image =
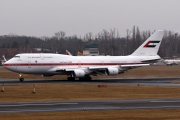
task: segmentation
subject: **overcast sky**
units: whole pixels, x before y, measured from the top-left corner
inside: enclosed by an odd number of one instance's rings
[[[44,36],[54,36],[54,33],[58,31],[65,31],[67,36],[75,35],[80,36],[84,36],[87,32],[92,32],[94,36],[96,34],[104,29],[110,30],[114,28],[118,29],[121,36],[123,37],[125,34],[127,29],[131,29],[135,25],[139,27],[140,31],[145,30],[149,30],[164,29],[174,31],[180,33],[180,0],[0,0],[0,35],[5,35],[13,33],[18,35],[37,36],[37,37]]]

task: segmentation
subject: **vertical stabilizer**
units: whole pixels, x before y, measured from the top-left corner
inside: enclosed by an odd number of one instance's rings
[[[2,64],[2,65],[7,61],[4,55],[3,54],[1,62]]]
[[[164,30],[156,30],[142,45],[131,54],[133,56],[152,56],[157,55],[157,53],[159,49],[164,33]]]
[[[72,56],[72,55],[67,49],[66,51],[66,55],[68,55]]]

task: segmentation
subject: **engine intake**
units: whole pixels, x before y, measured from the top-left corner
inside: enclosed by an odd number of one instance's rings
[[[117,75],[119,73],[119,69],[117,68],[109,68],[106,70],[106,74],[109,75]]]
[[[84,77],[85,75],[85,71],[83,70],[74,70],[74,76],[79,78],[80,77]]]

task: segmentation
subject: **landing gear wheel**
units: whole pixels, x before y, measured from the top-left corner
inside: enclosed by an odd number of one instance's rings
[[[84,78],[80,77],[79,80],[82,81],[86,78]]]
[[[90,77],[86,77],[85,80],[87,81],[91,81],[93,79]]]
[[[93,79],[90,77],[87,79],[90,81]]]
[[[75,77],[68,77],[67,80],[72,81],[76,80],[75,79]]]
[[[24,78],[19,78],[19,79],[22,83],[24,80]]]
[[[93,79],[90,77],[84,77],[82,78],[83,77],[79,78],[80,81],[84,81],[82,80],[87,81],[91,81]]]

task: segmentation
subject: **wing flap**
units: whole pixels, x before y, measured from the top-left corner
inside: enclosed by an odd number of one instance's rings
[[[47,71],[50,72],[64,72],[62,71],[66,72],[64,71],[68,72],[73,71],[77,69],[88,69],[93,71],[100,70],[106,70],[108,68],[120,68],[118,69],[125,68],[123,70],[131,69],[137,67],[149,66],[151,64],[130,64],[128,65],[121,65],[107,66],[96,66],[88,67],[84,67],[76,68],[78,67],[72,68],[56,67],[49,70]]]
[[[161,59],[147,59],[145,60],[140,61],[142,62],[146,62],[153,63],[158,61],[159,60]]]
[[[120,67],[124,68],[129,67],[138,67],[149,66],[151,64],[130,64],[128,65],[122,65],[118,66],[120,65],[114,66],[98,66],[90,67],[88,68],[93,70],[94,69],[106,69],[110,67],[117,67],[115,68]]]
[[[117,65],[115,66],[95,66],[89,67],[87,68],[91,70],[102,69],[106,69],[110,67],[116,67],[116,68],[120,66]]]
[[[129,67],[138,67],[149,66],[151,64],[134,64],[130,65],[121,65],[120,67],[124,68]]]

